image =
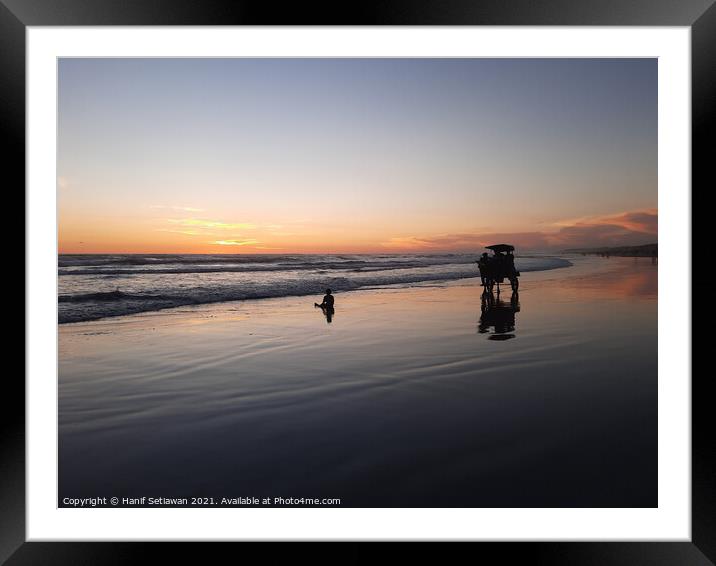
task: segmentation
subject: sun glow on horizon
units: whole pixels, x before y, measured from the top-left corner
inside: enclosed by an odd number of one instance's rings
[[[169,237],[151,245],[149,235],[133,232],[134,239],[124,242],[111,230],[111,225],[103,224],[104,231],[83,234],[84,240],[76,242],[60,239],[59,253],[228,253],[225,248],[241,248],[241,253],[265,253],[270,250],[292,253],[379,253],[472,251],[496,242],[509,242],[524,250],[556,250],[591,246],[636,245],[656,242],[657,238],[658,213],[655,208],[552,222],[551,230],[526,232],[490,232],[476,231],[393,236],[389,235],[356,245],[361,236],[348,232],[335,234],[330,239],[320,225],[314,226],[309,223],[293,226],[294,232],[285,232],[282,224],[262,224],[188,218],[184,219],[160,219],[155,222],[194,227],[197,229],[177,229],[158,227],[150,230],[166,233]],[[71,237],[69,229],[65,234]]]

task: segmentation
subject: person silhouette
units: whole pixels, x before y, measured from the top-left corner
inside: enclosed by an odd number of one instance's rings
[[[314,302],[314,306],[321,308],[325,316],[328,323],[332,323],[332,318],[335,312],[334,307],[334,298],[330,289],[326,289],[325,295],[321,304],[315,303]]]
[[[480,273],[481,282],[481,286],[486,286],[487,274],[490,259],[487,253],[483,253],[479,260],[477,262]]]
[[[322,304],[314,303],[315,306],[323,308],[334,308],[334,298],[331,289],[326,289]]]

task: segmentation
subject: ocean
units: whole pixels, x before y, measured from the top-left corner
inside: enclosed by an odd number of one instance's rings
[[[458,279],[478,277],[479,273],[475,262],[478,254],[463,254],[295,255],[224,255],[106,254],[60,255],[58,261],[58,323],[71,323],[190,305],[290,296],[316,295],[318,300],[327,287],[338,293],[375,287],[439,284]],[[571,266],[571,261],[559,257],[535,254],[516,257],[515,264],[520,272],[540,271]]]

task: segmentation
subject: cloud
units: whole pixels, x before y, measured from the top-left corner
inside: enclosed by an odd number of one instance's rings
[[[555,233],[550,235],[550,239],[553,246],[570,247],[616,246],[625,245],[637,245],[655,242],[658,235],[658,213],[656,209],[647,209],[614,214],[583,218],[557,223],[562,227]]]
[[[657,238],[658,214],[656,209],[646,209],[563,221],[553,224],[558,230],[548,231],[489,233],[461,233],[430,236],[412,236],[394,237],[380,244],[386,248],[396,250],[427,251],[458,251],[479,249],[491,244],[506,243],[514,245],[519,249],[558,249],[586,247],[637,245],[655,242]]]
[[[232,239],[230,240],[220,240],[209,242],[208,243],[212,244],[216,244],[226,246],[242,246],[256,244],[261,243],[257,240],[253,239],[240,240]]]
[[[173,224],[177,224],[182,226],[223,230],[230,230],[253,229],[257,227],[255,224],[249,223],[230,223],[212,220],[189,218],[184,218],[182,219],[167,219],[167,221]]]
[[[656,234],[658,230],[658,210],[653,208],[606,215],[594,216],[562,221],[553,224],[556,226],[564,227],[583,226],[617,226],[633,232],[639,232],[649,234]]]
[[[418,251],[472,250],[496,243],[510,243],[520,248],[543,248],[549,246],[545,234],[538,232],[513,232],[511,233],[470,233],[448,234],[429,237],[408,237],[392,238],[386,242],[382,243],[383,247]]]
[[[189,212],[201,212],[205,210],[205,209],[186,206],[157,205],[150,205],[150,209],[159,209],[180,211]]]
[[[194,230],[180,230],[182,229],[177,230],[160,228],[155,230],[155,231],[172,233],[195,236],[196,235],[207,235],[203,232]]]
[[[227,222],[220,220],[190,217],[188,218],[166,218],[162,220],[176,227],[173,228],[162,227],[156,229],[157,231],[170,232],[189,235],[218,236],[224,236],[221,241],[230,241],[225,236],[238,237],[244,237],[243,231],[249,231],[270,234],[277,236],[291,236],[296,235],[296,232],[287,232],[282,224],[267,224],[263,225],[250,222]]]

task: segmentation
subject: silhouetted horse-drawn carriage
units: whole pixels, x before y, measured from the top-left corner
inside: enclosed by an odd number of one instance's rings
[[[496,284],[499,292],[499,285],[508,280],[513,291],[517,291],[519,286],[519,278],[520,273],[516,269],[514,263],[514,246],[506,244],[498,244],[485,247],[493,251],[492,256],[485,252],[477,262],[479,267],[482,284],[488,292],[492,293],[494,287]]]

